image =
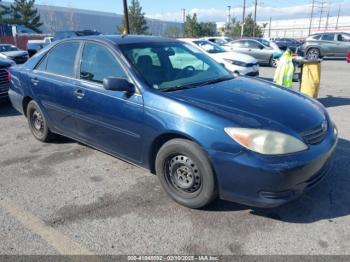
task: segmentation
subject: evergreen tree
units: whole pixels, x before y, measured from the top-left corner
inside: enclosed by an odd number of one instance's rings
[[[230,24],[231,25],[226,25],[226,34],[230,36],[240,36],[241,34],[241,23],[234,18],[233,18]],[[245,19],[244,29],[243,36],[246,37],[251,37],[253,36],[254,24],[254,19],[252,18],[252,14],[249,14]],[[260,37],[263,35],[262,28],[257,24],[255,24],[255,36]]]
[[[186,20],[184,24],[184,36],[187,37],[199,37],[201,33],[201,29],[200,25],[197,20],[197,14],[195,13],[191,16],[190,14],[186,16]]]
[[[34,8],[35,0],[15,0],[13,5],[12,3],[10,8],[12,16],[11,23],[16,24],[20,24],[25,26],[29,28],[38,33],[41,33],[41,30],[39,29],[42,24],[40,21],[40,16],[36,8]]]
[[[145,18],[145,14],[142,10],[142,8],[138,0],[132,0],[130,5],[128,9],[129,20],[129,24],[130,34],[146,34],[148,29],[147,23]],[[122,25],[119,29],[120,32],[123,33],[125,32],[125,20],[123,17]]]

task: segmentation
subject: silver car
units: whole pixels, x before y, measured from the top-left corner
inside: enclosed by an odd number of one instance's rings
[[[277,50],[270,46],[264,45],[263,42],[255,39],[240,39],[229,43],[230,49],[239,53],[241,53],[249,55],[257,59],[258,63],[261,64],[275,66],[276,63],[276,59],[282,54],[280,50]]]
[[[346,33],[318,33],[320,34],[315,34],[308,37],[303,47],[305,53],[308,58],[313,59],[324,57],[333,57],[346,58],[347,54],[350,49],[350,34]]]

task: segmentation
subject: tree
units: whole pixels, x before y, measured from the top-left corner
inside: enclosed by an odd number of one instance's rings
[[[179,28],[175,26],[171,26],[167,28],[165,32],[165,35],[168,37],[176,38],[180,36],[180,32],[181,33]]]
[[[214,36],[216,33],[216,24],[213,22],[202,22],[199,24],[200,28],[200,35],[198,36]]]
[[[237,18],[232,18],[231,23],[227,23],[225,27],[225,34],[229,36],[234,37],[240,36],[241,30],[241,24],[240,22],[235,19]]]
[[[10,8],[2,4],[0,4],[0,24],[7,23],[9,22],[9,17],[11,13],[11,12]]]
[[[21,24],[29,28],[38,33],[41,33],[40,27],[43,23],[40,22],[40,16],[36,8],[34,8],[35,0],[15,0],[13,5],[12,3],[10,8],[12,17],[11,22],[11,23],[16,24]]]
[[[142,10],[142,8],[138,0],[132,0],[130,5],[128,9],[129,21],[130,33],[133,34],[146,34],[148,29],[147,23],[145,18],[145,14]],[[119,29],[120,32],[124,33],[125,31],[125,20],[123,17],[122,25]]]
[[[255,32],[255,36],[260,37],[262,36],[262,31],[261,27],[253,21],[255,20],[252,18],[252,14],[250,14],[245,18],[245,22],[243,36],[253,36],[254,24],[255,23]]]
[[[252,14],[250,14],[245,18],[244,25],[244,29],[243,36],[245,37],[249,37],[253,36],[254,24],[255,23],[255,32],[255,36],[260,37],[263,35],[263,34],[261,26],[260,26],[254,22],[254,19],[252,18]],[[231,24],[226,26],[226,34],[230,36],[240,36],[241,32],[241,22],[235,20],[237,19],[233,18]]]
[[[184,24],[184,36],[187,37],[199,37],[201,32],[200,24],[198,23],[197,18],[197,14],[195,13],[191,16],[189,13],[186,17],[186,20]]]

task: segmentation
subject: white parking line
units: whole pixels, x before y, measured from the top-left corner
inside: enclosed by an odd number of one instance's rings
[[[35,234],[39,235],[39,236],[60,253],[66,255],[94,255],[91,251],[86,248],[82,246],[65,235],[52,228],[45,225],[41,220],[30,213],[21,208],[10,199],[2,198],[0,201],[0,208],[2,208],[24,225],[28,229]]]

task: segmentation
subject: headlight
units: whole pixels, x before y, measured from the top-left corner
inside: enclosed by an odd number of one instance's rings
[[[243,67],[246,67],[247,65],[247,64],[241,61],[226,59],[224,59],[225,61],[231,64]]]
[[[225,132],[233,139],[238,143],[244,147],[250,150],[261,154],[268,155],[279,155],[293,153],[305,150],[308,148],[307,145],[300,140],[292,136],[282,133],[274,131],[256,129],[242,128],[225,128]]]

